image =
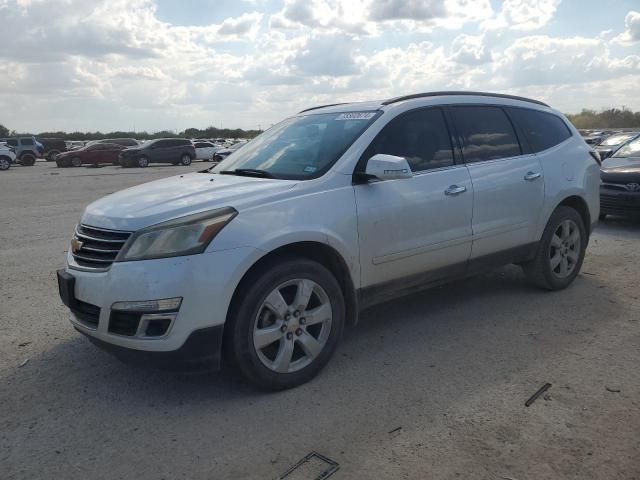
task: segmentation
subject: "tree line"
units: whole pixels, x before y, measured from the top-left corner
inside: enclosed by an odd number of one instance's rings
[[[6,127],[0,124],[0,138],[10,136],[33,135],[44,138],[58,138],[66,140],[79,140],[113,138],[134,138],[142,140],[161,138],[173,138],[177,137],[190,138],[245,138],[250,139],[260,134],[262,130],[225,129],[221,129],[211,126],[204,129],[190,128],[178,133],[171,131],[161,131],[152,133],[128,131],[100,132],[44,132],[36,133],[11,131]],[[598,112],[594,110],[584,109],[578,114],[567,114],[567,118],[578,128],[640,128],[640,113],[624,109],[613,108]]]
[[[145,131],[139,132],[132,131],[94,132],[65,132],[61,131],[33,133],[35,132],[19,132],[10,130],[0,123],[0,138],[15,136],[29,136],[33,135],[42,138],[54,138],[66,140],[96,140],[110,138],[133,138],[141,140],[149,140],[159,138],[204,138],[208,139],[217,138],[243,138],[250,139],[263,132],[260,130],[226,129],[220,129],[212,126],[205,129],[189,128],[182,132],[166,131],[161,131],[150,133]]]

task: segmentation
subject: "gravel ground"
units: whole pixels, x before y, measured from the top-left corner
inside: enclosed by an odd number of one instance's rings
[[[226,371],[215,375],[188,375],[131,368],[97,349],[72,329],[57,294],[54,271],[61,267],[72,230],[86,204],[113,191],[158,178],[202,168],[200,163],[187,167],[162,166],[128,171],[117,167],[64,169],[40,162],[35,167],[17,167],[0,174],[0,272],[0,479],[275,479],[312,450],[340,463],[335,479],[373,478],[450,479],[640,479],[640,274],[640,223],[604,221],[593,235],[583,270],[571,289],[550,294],[529,288],[516,266],[388,303],[364,313],[357,328],[348,329],[335,357],[317,379],[294,390],[273,394],[258,393]],[[523,403],[546,381],[553,386],[528,409]],[[314,478],[296,473],[289,480]]]

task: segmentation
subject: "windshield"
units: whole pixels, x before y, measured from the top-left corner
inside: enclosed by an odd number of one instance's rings
[[[640,138],[637,139],[630,142],[617,151],[612,157],[624,158],[627,157],[640,157]]]
[[[621,144],[633,137],[636,134],[623,134],[621,135],[615,135],[608,138],[604,141],[600,144],[602,145],[607,146],[613,146]]]
[[[320,114],[292,117],[276,125],[240,148],[211,170],[213,173],[232,172],[239,169],[261,170],[275,178],[288,179],[304,179],[317,178],[326,172],[382,112],[362,111],[360,112],[351,112]]]

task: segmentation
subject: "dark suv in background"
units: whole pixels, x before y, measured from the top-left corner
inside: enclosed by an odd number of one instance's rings
[[[68,151],[67,150],[66,143],[63,139],[49,138],[38,138],[37,140],[41,143],[44,149],[43,153],[43,157],[48,161],[55,161],[58,154]]]
[[[136,147],[127,148],[120,153],[120,164],[124,167],[147,167],[149,163],[167,163],[189,165],[196,157],[196,152],[193,144],[190,140],[169,138],[152,140]]]

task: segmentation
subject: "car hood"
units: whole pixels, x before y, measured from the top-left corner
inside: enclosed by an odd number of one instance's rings
[[[294,187],[299,182],[286,180],[276,180],[204,173],[191,173],[155,181],[120,191],[107,196],[94,202],[87,207],[80,222],[88,225],[110,229],[132,231],[172,219],[187,215],[229,206],[233,207],[240,211],[258,202],[262,204],[279,194]]]
[[[640,182],[640,157],[629,157],[625,158],[619,157],[609,157],[602,163],[601,170],[601,178],[603,182],[614,183]]]

